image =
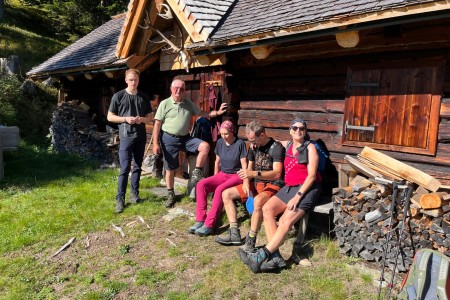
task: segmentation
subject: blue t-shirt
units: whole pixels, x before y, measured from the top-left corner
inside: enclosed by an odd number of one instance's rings
[[[220,167],[221,171],[228,174],[233,174],[238,172],[242,167],[241,162],[241,158],[246,158],[247,154],[246,146],[243,140],[237,138],[228,146],[226,144],[224,139],[220,138],[217,142],[215,150],[215,154],[220,157]]]

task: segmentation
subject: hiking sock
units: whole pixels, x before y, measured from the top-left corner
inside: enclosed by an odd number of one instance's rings
[[[238,223],[236,222],[230,222],[230,228],[238,228]]]
[[[198,170],[202,171],[203,169],[203,167],[195,167],[196,170]]]
[[[266,255],[266,257],[269,257],[273,254],[264,246],[262,249]]]
[[[252,231],[254,230],[249,230],[248,234],[250,238],[255,238],[258,232]]]
[[[168,193],[174,193],[174,188],[170,189],[168,189]]]

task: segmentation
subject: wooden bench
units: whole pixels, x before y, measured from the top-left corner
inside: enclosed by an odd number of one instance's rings
[[[333,219],[333,203],[331,197],[323,196],[320,201],[319,204],[314,207],[313,213],[323,214],[328,216],[328,234],[330,235]],[[295,242],[295,246],[301,246],[304,242],[310,213],[306,213],[298,222],[299,222],[297,237]]]
[[[323,195],[318,205],[313,210],[314,213],[323,214],[328,216],[328,234],[330,235],[333,219],[333,204],[332,197]],[[357,175],[357,171],[347,164],[337,164],[338,176],[338,187],[348,186],[350,181]],[[299,223],[297,238],[294,246],[300,246],[304,243],[306,231],[308,223],[309,218],[309,214],[305,214],[303,218],[298,221]]]

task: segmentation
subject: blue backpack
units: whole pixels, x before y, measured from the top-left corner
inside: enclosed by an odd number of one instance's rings
[[[322,145],[323,141],[307,140],[303,145],[297,148],[298,152],[298,158],[299,162],[307,163],[308,161],[307,146],[311,143],[313,143],[317,150],[319,158],[318,171],[320,177],[322,193],[327,194],[325,195],[331,194],[331,190],[332,188],[328,181],[327,171],[332,164],[330,158],[330,154],[324,145]],[[289,141],[286,148],[286,155],[288,150],[292,145],[292,141]],[[304,155],[301,154],[304,153]]]
[[[298,148],[298,152],[299,156],[300,154],[303,149],[307,149],[307,146],[311,143],[313,143],[317,150],[319,156],[319,160],[318,171],[321,175],[325,173],[327,169],[327,166],[330,161],[329,155],[330,157],[330,155],[328,151],[324,149],[322,145],[317,141],[311,140],[307,140],[303,145]],[[289,141],[286,148],[286,154],[288,150],[292,145],[292,141]],[[307,154],[306,157],[306,163],[308,162],[307,158]],[[322,178],[324,178],[323,175]]]

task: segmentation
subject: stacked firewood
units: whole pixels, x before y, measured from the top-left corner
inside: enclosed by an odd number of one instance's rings
[[[61,103],[53,112],[52,119],[52,124],[50,129],[52,149],[57,153],[66,152],[79,155],[90,160],[98,160],[104,163],[109,164],[118,162],[118,141],[116,132],[98,132],[95,124],[92,120],[88,112],[74,103]]]
[[[428,248],[437,250],[450,256],[450,195],[443,190],[439,182],[419,170],[406,165],[370,148],[365,148],[357,158],[351,157],[346,157],[347,161],[359,174],[351,180],[347,186],[334,189],[334,217],[335,231],[341,252],[346,254],[381,263],[386,259],[386,265],[392,269],[396,266],[397,270],[403,272],[409,269],[416,251],[421,248]],[[405,208],[408,187],[413,188],[413,192],[409,200],[410,205]],[[399,186],[397,197],[393,196],[394,184]]]

